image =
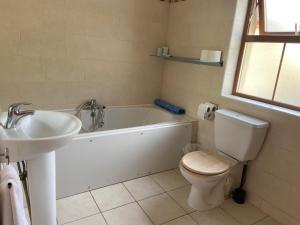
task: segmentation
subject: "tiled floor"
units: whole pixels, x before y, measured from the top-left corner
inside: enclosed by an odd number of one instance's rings
[[[201,212],[196,211],[189,207],[186,201],[190,187],[186,180],[181,176],[179,170],[173,170],[121,183],[63,199],[57,200],[57,216],[58,224],[75,225],[154,225],[158,224],[171,225],[274,225],[279,224],[250,204],[238,205],[228,199],[222,206],[209,211]]]

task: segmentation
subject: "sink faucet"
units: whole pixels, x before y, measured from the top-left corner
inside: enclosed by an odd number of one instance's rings
[[[26,105],[33,105],[30,103],[23,102],[25,103],[16,103],[9,106],[8,111],[7,119],[5,124],[0,123],[0,126],[4,128],[5,129],[9,129],[14,128],[20,119],[24,117],[29,115],[33,115],[35,111],[33,110],[25,110],[21,111],[21,106]]]

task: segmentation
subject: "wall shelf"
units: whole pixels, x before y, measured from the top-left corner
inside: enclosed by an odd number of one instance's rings
[[[223,61],[217,62],[203,62],[198,58],[183,57],[179,56],[165,56],[149,55],[151,56],[167,60],[172,61],[182,62],[187,63],[197,64],[204,65],[220,67],[222,67],[224,62]]]

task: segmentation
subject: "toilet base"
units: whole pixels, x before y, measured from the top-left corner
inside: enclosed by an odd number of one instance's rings
[[[226,189],[227,189],[231,182],[226,182],[230,180],[230,171],[225,172],[225,173],[213,176],[207,176],[194,173],[184,168],[180,162],[179,167],[181,172],[183,176],[192,185],[188,199],[189,206],[198,211],[203,211],[220,206],[224,202]]]
[[[188,203],[190,207],[199,211],[203,211],[211,209],[219,206],[224,202],[225,196],[225,191],[224,191],[226,179],[222,179],[213,189],[203,189],[203,187],[199,187],[192,185],[190,193],[188,199]]]

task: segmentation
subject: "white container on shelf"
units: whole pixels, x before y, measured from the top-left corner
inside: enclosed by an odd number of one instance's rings
[[[203,62],[212,63],[221,62],[222,58],[222,51],[216,50],[201,50],[201,52],[200,61]]]

